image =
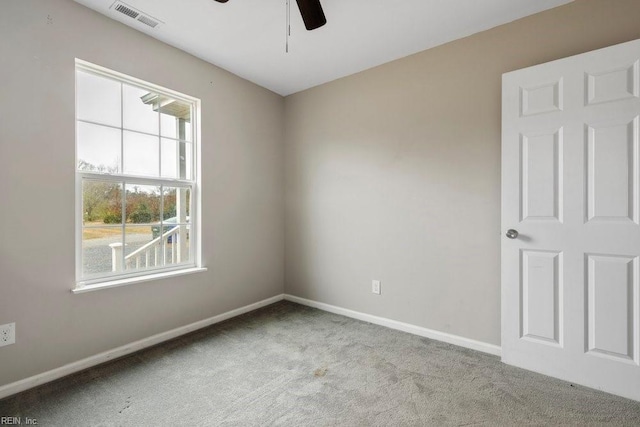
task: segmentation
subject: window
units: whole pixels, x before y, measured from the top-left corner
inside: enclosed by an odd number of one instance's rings
[[[198,205],[199,201],[197,127],[198,100],[76,59],[76,265],[77,289],[133,281],[162,273],[188,271],[200,266],[199,252]]]

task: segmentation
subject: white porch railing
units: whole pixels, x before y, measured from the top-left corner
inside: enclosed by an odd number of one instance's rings
[[[125,269],[135,269],[146,268],[163,265],[164,259],[164,265],[173,264],[181,261],[181,257],[187,254],[179,254],[179,233],[181,228],[187,228],[183,226],[175,226],[158,237],[150,241],[123,258],[122,253],[124,246],[122,243],[109,244],[112,250],[112,271],[122,271],[124,266]],[[171,243],[163,243],[171,237]]]

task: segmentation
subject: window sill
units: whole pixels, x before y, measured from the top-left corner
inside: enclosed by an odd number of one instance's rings
[[[108,281],[86,285],[79,284],[71,291],[75,294],[88,292],[110,288],[123,286],[136,283],[173,277],[203,272],[207,271],[207,268],[199,267],[152,274],[141,276],[122,279]]]

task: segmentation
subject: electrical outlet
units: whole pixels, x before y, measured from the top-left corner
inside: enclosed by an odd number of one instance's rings
[[[381,294],[381,282],[378,280],[373,280],[372,283],[372,293],[379,295]]]
[[[0,347],[16,343],[15,342],[15,323],[8,323],[10,324],[0,325]]]

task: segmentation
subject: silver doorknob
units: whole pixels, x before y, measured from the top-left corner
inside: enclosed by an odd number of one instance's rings
[[[513,239],[517,238],[519,234],[517,230],[513,229],[508,229],[506,233],[506,237]]]

